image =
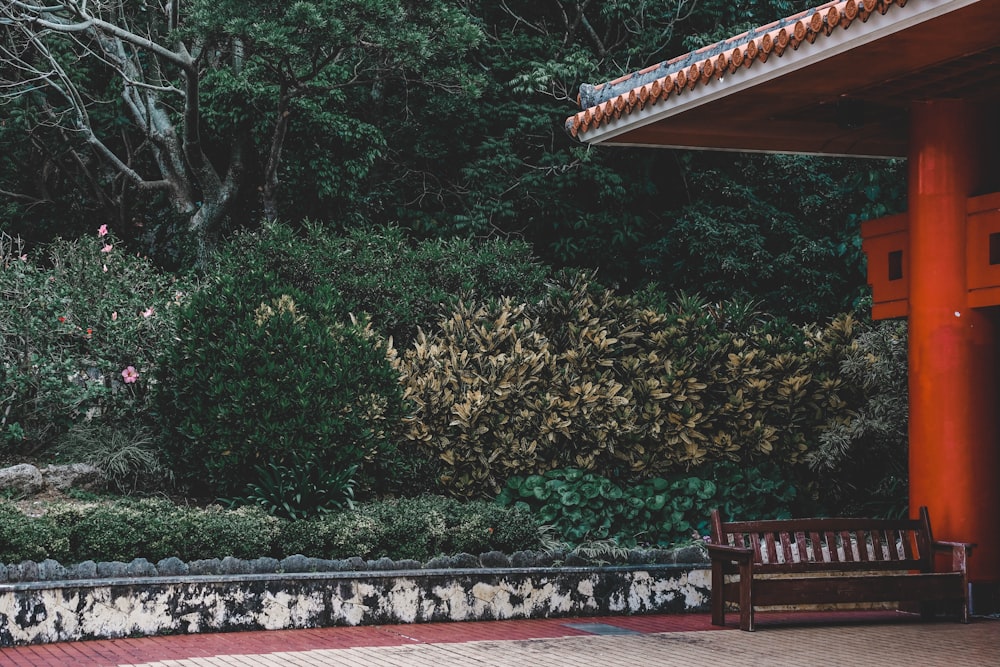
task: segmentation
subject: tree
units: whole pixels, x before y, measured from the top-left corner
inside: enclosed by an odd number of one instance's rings
[[[424,77],[434,64],[459,55],[476,43],[480,33],[456,1],[446,0],[418,3],[407,0],[299,0],[288,3],[230,0],[148,2],[144,0],[70,0],[43,5],[7,0],[0,2],[0,100],[23,111],[17,128],[33,147],[51,157],[45,166],[60,173],[73,172],[76,188],[85,181],[106,210],[121,210],[118,223],[128,223],[143,200],[162,196],[179,216],[181,229],[194,242],[200,259],[213,247],[228,214],[238,205],[274,219],[279,213],[284,152],[296,122],[309,126],[322,138],[337,137],[364,148],[352,166],[355,177],[363,177],[384,144],[377,130],[356,113],[367,105],[353,103],[347,91],[376,107],[385,87],[405,89],[418,83],[460,90],[462,73],[443,66]],[[6,191],[10,199],[45,200],[37,187],[32,191]],[[312,165],[320,177],[333,155],[317,157]]]
[[[858,214],[886,215],[902,204],[902,172],[895,166],[872,161],[585,146],[569,138],[562,121],[577,110],[575,97],[581,83],[606,81],[806,8],[810,0],[626,0],[611,2],[548,0],[507,0],[470,3],[486,35],[482,44],[469,54],[487,74],[483,94],[472,106],[431,99],[412,105],[422,131],[412,136],[386,128],[386,136],[394,137],[384,159],[391,164],[377,197],[391,217],[421,234],[509,234],[529,240],[539,256],[552,265],[598,268],[600,280],[629,290],[651,281],[670,291],[698,292],[713,300],[741,294],[801,321],[825,317],[849,308],[866,287],[858,238]]]

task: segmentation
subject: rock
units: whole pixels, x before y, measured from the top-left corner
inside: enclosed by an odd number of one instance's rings
[[[97,576],[100,578],[124,578],[128,576],[126,563],[118,561],[110,562],[97,562]]]
[[[495,550],[480,554],[479,560],[482,567],[491,568],[505,568],[510,567],[510,559],[502,552]]]
[[[172,556],[161,560],[156,565],[157,572],[161,576],[178,576],[188,574],[189,570],[188,565],[176,557]]]
[[[250,566],[249,562],[231,556],[227,556],[221,560],[221,570],[222,574],[233,575],[245,574],[250,573]]]
[[[98,577],[97,568],[97,564],[92,560],[87,560],[70,566],[68,574],[69,578],[79,580],[94,579]]]
[[[58,581],[67,579],[68,572],[66,568],[57,561],[51,559],[47,559],[38,564],[38,577],[40,581]]]
[[[515,552],[510,556],[511,566],[516,568],[535,567],[540,566],[539,552],[524,550]]]
[[[426,564],[426,569],[447,569],[452,567],[452,559],[447,556],[437,556],[428,561]]]
[[[13,564],[8,567],[8,580],[12,582],[24,582],[37,581],[39,573],[38,563],[31,561],[24,561],[19,564]]]
[[[194,575],[216,575],[221,574],[221,561],[217,558],[209,559],[195,560],[189,564],[189,574]]]
[[[252,574],[269,574],[276,573],[280,568],[280,563],[277,559],[268,557],[260,557],[249,562],[249,569]]]
[[[62,492],[75,488],[93,491],[98,490],[104,485],[104,479],[100,470],[92,465],[81,463],[60,465],[50,465],[40,470],[46,484]]]
[[[395,562],[396,569],[401,570],[418,570],[422,569],[422,565],[419,561],[412,559],[404,559]]]
[[[19,464],[6,468],[0,469],[0,491],[19,497],[31,496],[42,491],[45,486],[45,481],[39,469],[31,464]]]
[[[384,557],[376,560],[369,560],[367,563],[367,567],[368,571],[392,571],[396,569],[395,562],[388,558]]]
[[[149,577],[157,575],[157,568],[145,558],[136,558],[126,566],[126,571],[129,576],[136,577]]]
[[[687,546],[677,550],[675,554],[675,562],[681,564],[708,564],[710,560],[705,549],[699,546]]]
[[[479,566],[479,558],[474,555],[466,553],[459,553],[453,557],[452,561],[455,568],[467,569],[478,568]]]
[[[297,554],[286,557],[280,561],[280,566],[282,571],[288,573],[302,573],[310,571],[310,559],[300,554]]]
[[[349,571],[363,571],[366,567],[366,562],[358,556],[354,556],[344,560],[344,562],[348,565]]]

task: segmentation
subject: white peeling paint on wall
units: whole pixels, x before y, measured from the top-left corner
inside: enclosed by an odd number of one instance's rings
[[[366,624],[480,620],[605,614],[704,611],[709,603],[709,572],[675,565],[599,568],[531,568],[504,570],[451,570],[145,578],[68,582],[0,584],[0,646],[144,635],[259,629],[277,629]]]

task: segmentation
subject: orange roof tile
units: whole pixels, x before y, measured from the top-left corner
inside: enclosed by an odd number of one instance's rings
[[[636,111],[699,88],[721,85],[719,81],[741,69],[758,67],[772,58],[781,58],[787,51],[810,48],[821,49],[825,40],[838,31],[846,30],[858,22],[866,22],[874,12],[883,14],[905,6],[908,0],[835,0],[681,56],[602,84],[581,86],[578,101],[583,110],[566,119],[566,129],[572,136],[585,140],[584,135]],[[909,0],[915,5],[925,0]]]
[[[926,95],[930,82],[943,75],[943,69],[960,64],[962,85],[977,76],[980,96],[984,87],[996,88],[996,56],[1000,47],[999,0],[835,0],[603,84],[581,86],[578,101],[582,110],[566,119],[566,131],[583,142],[635,145],[676,145],[735,149],[846,154],[898,155],[901,149],[896,111],[893,119],[883,118],[881,130],[875,128],[876,117],[894,109],[905,109],[904,95]],[[839,99],[862,96],[868,105],[870,124],[861,132],[850,135],[823,128],[814,139],[803,139],[821,119],[826,123]],[[912,82],[925,73],[929,74],[921,90]],[[778,132],[800,133],[791,140],[778,139]],[[753,135],[752,128],[769,133],[768,138]],[[697,106],[700,119],[692,119],[689,111]],[[718,135],[729,131],[732,145]],[[743,130],[731,125],[743,121]],[[733,100],[720,105],[723,97]]]

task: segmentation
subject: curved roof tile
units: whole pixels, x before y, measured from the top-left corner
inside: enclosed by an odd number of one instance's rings
[[[836,29],[847,29],[857,20],[865,22],[873,12],[886,13],[894,7],[904,7],[908,0],[834,0],[827,3],[639,71],[599,85],[583,84],[580,88],[578,102],[582,110],[566,120],[566,130],[574,137],[642,108],[699,86],[706,86],[741,67],[750,68],[757,62],[765,63],[772,54],[779,58],[788,48],[797,49],[804,43],[813,44],[816,40],[831,35]]]

